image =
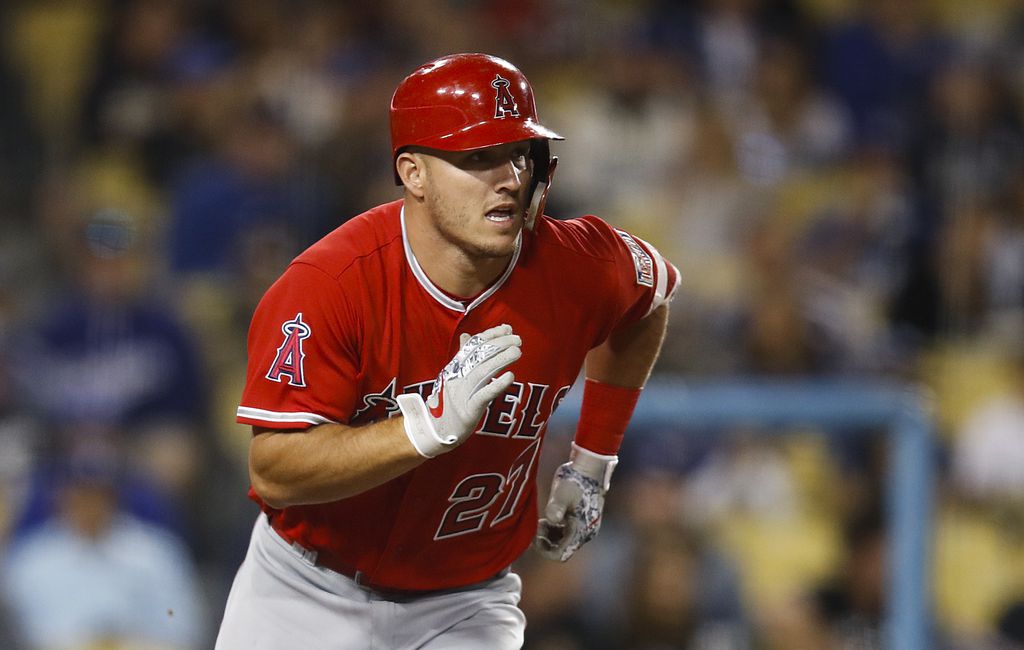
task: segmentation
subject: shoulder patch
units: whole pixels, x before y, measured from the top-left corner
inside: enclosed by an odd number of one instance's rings
[[[284,340],[278,350],[274,361],[265,377],[270,381],[283,382],[283,377],[287,375],[290,386],[305,387],[304,374],[304,360],[303,341],[311,335],[311,327],[302,321],[302,313],[298,312],[294,319],[284,322],[280,328],[284,336]]]
[[[620,237],[630,251],[632,256],[636,272],[636,280],[638,285],[653,287],[655,282],[654,273],[654,263],[649,253],[628,233],[618,229],[614,230]]]

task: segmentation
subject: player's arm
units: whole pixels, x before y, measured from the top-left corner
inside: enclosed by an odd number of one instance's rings
[[[605,494],[610,486],[611,474],[618,461],[617,452],[641,391],[648,378],[659,353],[666,331],[669,307],[666,302],[637,322],[616,330],[601,344],[590,351],[585,362],[586,380],[580,418],[569,462],[560,466],[555,476],[543,517],[539,522],[536,544],[541,555],[564,562],[581,546],[598,534]]]
[[[646,314],[637,320],[626,318],[623,323],[613,328],[607,338],[588,353],[584,366],[586,378],[581,409],[569,462],[559,467],[553,480],[549,499],[539,523],[536,544],[539,551],[548,558],[565,561],[583,544],[592,539],[599,530],[605,495],[610,486],[611,475],[618,461],[617,453],[641,392],[659,354],[666,332],[670,301],[678,283],[678,271],[649,244],[620,231],[611,231],[611,254],[620,256],[618,290],[609,292],[629,311],[646,308]],[[606,224],[591,222],[600,236]],[[631,259],[622,256],[628,250]]]
[[[645,385],[660,351],[666,333],[669,310],[669,304],[665,303],[637,322],[615,331],[600,345],[590,351],[585,360],[585,375],[587,379],[608,385],[630,388],[641,388]]]
[[[401,475],[428,459],[456,448],[472,433],[490,402],[515,381],[512,372],[501,372],[521,356],[521,339],[505,324],[470,337],[464,334],[460,350],[441,371],[427,400],[414,393],[399,396],[397,400],[402,416],[358,427],[333,423],[321,424],[300,432],[256,428],[250,445],[249,464],[251,482],[256,493],[269,505],[276,508],[333,501],[353,496]]]
[[[278,509],[290,506],[328,502],[349,497],[373,488],[414,468],[426,460],[415,448],[406,434],[402,416],[358,427],[332,423],[318,425],[303,431],[279,431],[255,427],[249,450],[249,470],[252,487],[266,504]]]

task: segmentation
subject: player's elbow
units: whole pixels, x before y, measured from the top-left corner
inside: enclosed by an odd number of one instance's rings
[[[296,504],[295,496],[291,492],[288,483],[275,477],[274,470],[275,464],[261,444],[258,444],[258,435],[250,446],[249,459],[249,475],[251,487],[256,494],[268,507],[280,509]]]
[[[277,509],[282,509],[291,505],[295,505],[289,495],[285,487],[250,469],[250,482],[253,490],[263,503],[272,508]]]

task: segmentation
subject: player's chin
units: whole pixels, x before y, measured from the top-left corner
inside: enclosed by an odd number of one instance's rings
[[[481,239],[476,242],[475,251],[477,257],[488,259],[506,258],[512,255],[515,251],[517,230],[515,234],[508,236],[497,237],[493,236]]]
[[[481,223],[478,231],[481,237],[490,241],[511,241],[513,242],[523,228],[524,222],[521,216],[516,215],[507,217],[501,220],[496,220],[485,217]]]

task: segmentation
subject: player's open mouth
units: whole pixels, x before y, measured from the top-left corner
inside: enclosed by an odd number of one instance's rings
[[[489,211],[486,215],[487,220],[498,223],[506,223],[513,220],[513,211],[510,209],[504,209],[500,210],[495,210]]]

